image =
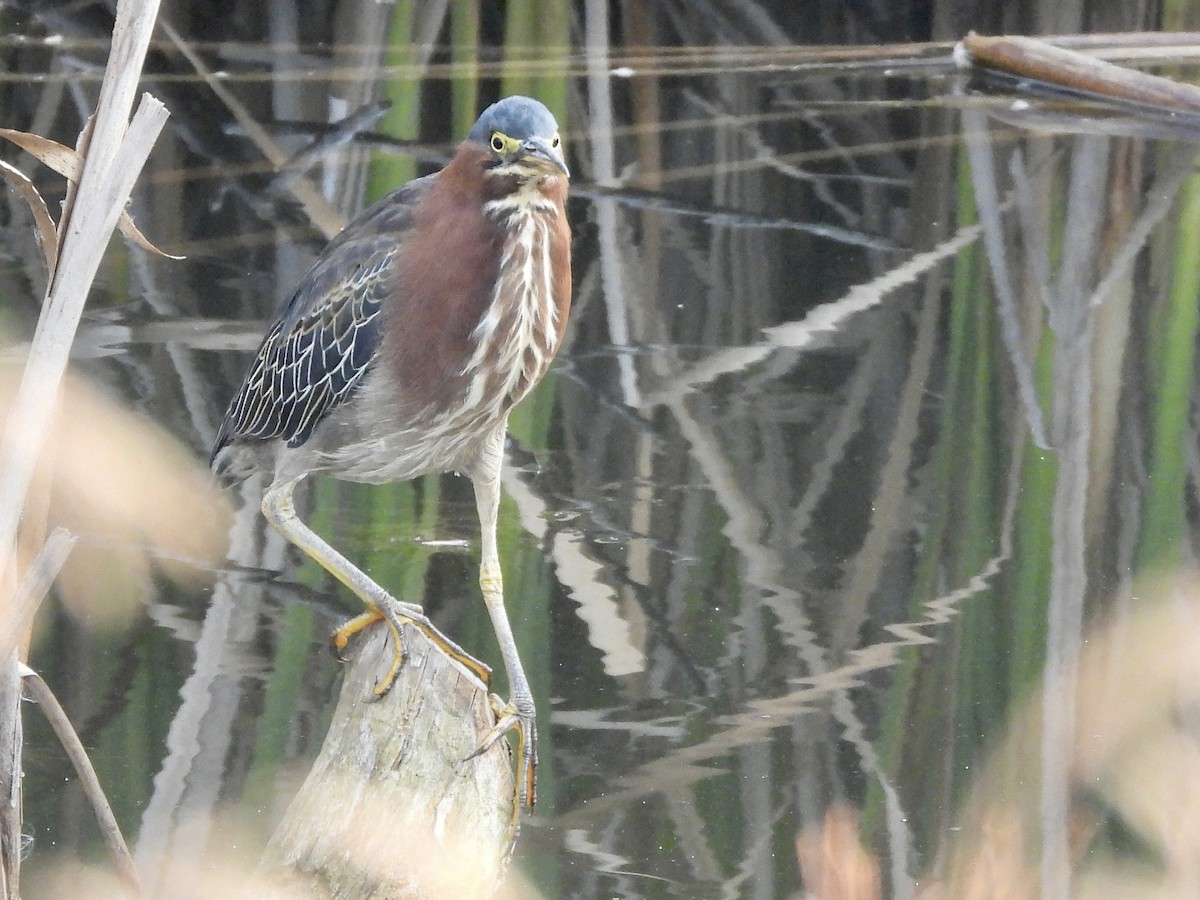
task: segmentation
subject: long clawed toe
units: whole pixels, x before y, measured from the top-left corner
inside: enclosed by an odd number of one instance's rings
[[[369,608],[366,612],[359,614],[346,622],[331,634],[329,644],[330,652],[339,663],[346,663],[350,660],[345,651],[351,639],[371,625],[379,621],[385,621],[391,633],[394,649],[392,662],[384,676],[378,681],[372,691],[373,699],[381,699],[390,691],[401,669],[405,655],[402,633],[404,618],[391,609]]]
[[[410,624],[419,630],[444,654],[479,680],[486,690],[490,688],[491,669],[444,636],[424,614],[420,607],[385,597],[379,604],[345,622],[330,637],[330,652],[339,663],[346,663],[349,659],[345,651],[351,639],[371,625],[380,621],[386,622],[393,640],[394,656],[388,670],[371,692],[376,700],[384,697],[391,689],[401,669],[406,653],[403,636],[403,625]]]
[[[329,644],[329,650],[334,659],[343,664],[350,660],[345,651],[352,638],[375,622],[381,620],[384,616],[376,609],[368,609],[368,610],[346,621],[330,635]]]
[[[419,630],[448,658],[481,682],[486,690],[490,688],[491,668],[471,655],[461,647],[443,634],[424,613],[421,607],[396,601],[388,597],[380,604],[381,616],[389,622],[398,643],[403,624],[410,624]]]
[[[475,751],[466,758],[473,759],[487,752],[502,738],[510,732],[516,732],[518,737],[517,753],[518,757],[517,788],[515,796],[513,817],[515,822],[522,808],[532,809],[536,801],[537,740],[536,719],[533,711],[521,712],[514,702],[506,702],[495,694],[490,694],[489,699],[496,721]]]
[[[382,678],[377,682],[372,691],[373,699],[379,700],[386,696],[394,685],[403,664],[406,653],[403,640],[403,632],[401,628],[389,621],[388,625],[393,639],[393,658],[388,670]]]

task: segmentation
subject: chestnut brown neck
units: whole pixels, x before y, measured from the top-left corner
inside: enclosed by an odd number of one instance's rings
[[[381,364],[387,367],[400,393],[405,416],[418,416],[422,410],[454,406],[457,397],[470,395],[470,365],[479,345],[480,326],[494,304],[502,257],[516,221],[512,216],[485,214],[485,204],[503,201],[522,187],[516,178],[489,178],[484,174],[491,155],[487,149],[464,143],[417,207],[412,227],[405,235],[396,276],[394,300],[384,309],[390,318],[381,350]],[[571,300],[570,237],[564,206],[567,189],[565,179],[543,177],[535,188],[548,202],[545,251],[554,310],[553,337],[545,357],[546,365],[561,340]],[[531,381],[539,379],[545,368],[540,366]]]

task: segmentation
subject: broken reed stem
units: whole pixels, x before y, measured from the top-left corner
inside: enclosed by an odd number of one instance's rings
[[[1107,62],[1090,55],[1065,49],[1042,40],[1019,36],[985,37],[970,31],[961,44],[976,65],[1102,97],[1191,113],[1200,113],[1200,87]]]
[[[18,670],[17,652],[15,647],[0,659],[0,889],[5,900],[19,900],[19,876],[20,872],[22,808],[20,788],[21,770],[22,725],[20,716],[21,686]]]
[[[58,527],[51,532],[42,548],[25,573],[21,583],[14,593],[3,619],[3,627],[0,631],[0,658],[17,648],[19,640],[29,627],[37,611],[66,560],[77,539],[66,528]]]
[[[168,114],[162,104],[147,95],[131,123],[129,116],[160,0],[120,0],[108,59],[79,184],[59,224],[59,253],[48,281],[45,298],[22,379],[11,406],[0,443],[0,600],[7,601],[17,578],[14,571],[17,538],[35,465],[58,407],[60,386],[84,304],[115,224]],[[20,793],[21,750],[20,683],[16,643],[22,636],[16,627],[4,628],[5,641],[13,640],[12,649],[0,657],[0,814],[0,877],[6,898],[19,897],[21,800]],[[8,620],[11,605],[5,601],[0,606]],[[40,596],[30,587],[30,596]]]
[[[45,681],[34,671],[23,664],[18,665],[23,682],[31,697],[38,705],[67,754],[80,780],[80,784],[93,809],[104,842],[122,883],[136,897],[144,896],[138,872],[113,812],[85,749],[68,717]]]
[[[20,707],[21,695],[21,666],[18,660],[18,645],[75,543],[75,538],[65,528],[56,528],[49,536],[15,591],[0,623],[0,715],[0,890],[5,898],[19,898],[19,870],[21,851],[22,808],[20,791],[23,732]]]
[[[75,201],[63,214],[59,237],[60,255],[51,280],[22,381],[11,406],[0,450],[0,584],[9,565],[33,468],[57,406],[59,388],[84,303],[118,217],[168,115],[161,103],[146,95],[131,123],[128,118],[158,8],[158,0],[123,0],[118,5],[112,45]]]

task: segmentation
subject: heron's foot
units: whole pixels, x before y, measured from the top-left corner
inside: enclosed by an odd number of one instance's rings
[[[381,594],[376,605],[370,605],[366,611],[347,621],[330,636],[330,651],[339,662],[348,662],[345,649],[354,636],[378,621],[385,621],[393,638],[394,656],[387,672],[378,682],[372,691],[376,700],[386,695],[393,685],[401,669],[406,651],[403,638],[403,626],[411,625],[419,630],[447,657],[481,682],[486,691],[490,686],[491,668],[468,653],[444,635],[428,618],[420,606],[399,601],[389,595]]]
[[[364,612],[347,621],[331,634],[330,649],[336,659],[343,663],[349,661],[344,651],[351,639],[368,627],[379,621],[386,621],[393,639],[393,658],[388,670],[371,691],[376,700],[385,696],[393,685],[403,663],[405,652],[401,628],[405,621],[412,621],[414,616],[425,621],[422,610],[416,606],[389,599],[391,603],[385,608],[371,606]]]
[[[340,663],[348,663],[349,659],[345,652],[346,648],[353,637],[374,623],[383,619],[382,613],[377,609],[368,609],[368,610],[346,621],[330,635],[329,648],[331,655]]]
[[[399,601],[385,594],[379,599],[378,606],[382,617],[386,619],[397,637],[403,624],[410,624],[419,630],[448,658],[466,672],[481,682],[485,690],[490,689],[491,668],[474,657],[440,631],[426,615],[420,606]]]
[[[467,759],[472,759],[485,753],[509,732],[517,732],[517,779],[514,800],[513,824],[514,829],[522,808],[532,809],[536,801],[537,737],[535,711],[532,702],[506,701],[491,693],[489,700],[496,718],[496,722],[478,747]]]
[[[392,635],[393,654],[388,670],[372,689],[373,699],[380,699],[388,693],[395,682],[404,661],[405,651],[401,629],[378,609],[371,609],[346,622],[331,635],[330,648],[335,658],[343,664],[349,660],[344,651],[350,640],[361,631],[378,621],[385,621]]]

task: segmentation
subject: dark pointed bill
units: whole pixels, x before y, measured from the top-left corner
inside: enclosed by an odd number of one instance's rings
[[[553,148],[547,140],[535,137],[531,137],[522,142],[517,158],[518,161],[549,174],[559,174],[569,177],[570,173],[567,165],[559,149]]]

